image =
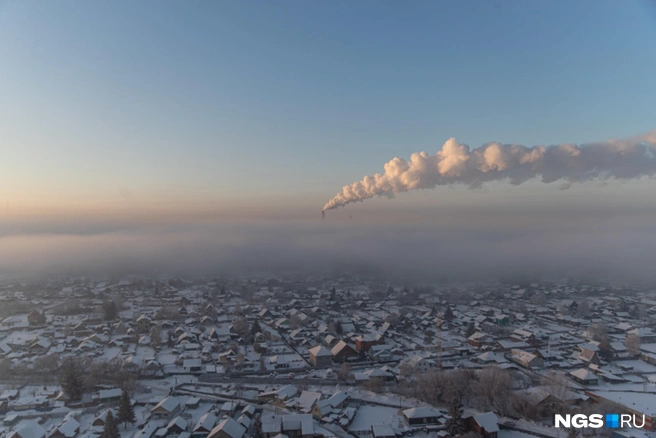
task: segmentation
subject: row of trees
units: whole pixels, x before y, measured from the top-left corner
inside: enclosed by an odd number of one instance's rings
[[[63,392],[71,402],[81,401],[87,386],[83,377],[85,375],[82,361],[71,359],[67,359],[62,365],[60,375],[60,382]],[[134,424],[136,421],[135,411],[127,388],[123,387],[116,418],[110,410],[106,418],[101,438],[120,438],[118,425],[122,423],[126,429],[128,424]]]
[[[510,415],[513,411],[513,382],[523,381],[520,376],[513,376],[509,371],[494,367],[487,367],[477,372],[472,370],[437,371],[420,374],[412,379],[401,381],[398,385],[397,390],[401,396],[413,397],[434,405],[446,405],[455,410],[458,405],[465,404],[485,411],[492,410],[502,415]]]
[[[492,411],[503,416],[517,416],[534,420],[551,417],[555,414],[590,414],[600,412],[623,412],[621,407],[607,403],[583,403],[579,405],[574,404],[571,399],[572,392],[569,380],[561,374],[552,373],[544,377],[539,385],[552,396],[548,404],[536,405],[521,391],[516,390],[528,387],[532,383],[528,377],[521,373],[505,370],[495,367],[487,367],[477,371],[470,370],[440,371],[424,373],[410,380],[401,380],[395,390],[402,396],[416,398],[435,406],[446,406],[451,417],[446,426],[450,433],[456,435],[462,432],[462,418],[463,405],[482,411]]]
[[[108,411],[100,438],[120,438],[119,424],[123,423],[126,429],[128,423],[133,424],[136,422],[136,418],[133,405],[127,391],[123,390],[116,418],[112,411]]]
[[[85,392],[92,390],[100,384],[106,384],[120,387],[128,391],[134,391],[136,384],[136,376],[122,368],[120,361],[116,360],[105,362],[94,362],[88,358],[67,358],[62,363],[58,372],[59,380],[62,390],[69,400],[74,401],[79,401]]]

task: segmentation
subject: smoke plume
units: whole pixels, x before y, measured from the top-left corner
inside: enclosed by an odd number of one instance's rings
[[[635,179],[644,176],[653,176],[656,172],[656,130],[648,134],[623,140],[613,140],[578,145],[572,144],[527,147],[522,145],[491,142],[472,150],[465,144],[458,143],[455,138],[449,139],[436,154],[432,155],[422,152],[412,154],[409,161],[396,157],[384,165],[384,173],[365,177],[360,181],[347,185],[323,207],[324,211],[344,206],[350,203],[378,196],[392,197],[396,194],[416,189],[428,189],[446,185],[462,184],[476,189],[486,182],[507,180],[515,186],[540,176],[542,183],[563,182],[564,189],[574,183],[593,180],[624,179]]]

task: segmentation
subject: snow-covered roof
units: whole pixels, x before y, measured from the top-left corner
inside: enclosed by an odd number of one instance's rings
[[[416,408],[407,409],[403,411],[404,416],[409,419],[418,418],[440,417],[443,414],[438,410],[433,408],[427,407],[414,407]]]
[[[622,391],[594,391],[593,395],[599,396],[605,399],[644,414],[651,417],[656,416],[656,396],[652,393],[644,392]]]
[[[58,431],[67,438],[71,438],[75,436],[80,428],[80,424],[75,418],[70,418],[64,422],[60,427],[59,425]]]
[[[114,389],[104,390],[100,390],[99,393],[99,398],[102,400],[110,398],[120,397],[122,393],[122,391],[119,387]]]
[[[243,408],[244,409],[240,412],[243,414],[249,414],[252,416],[255,412],[256,410],[254,406],[250,404]]]
[[[295,400],[295,406],[300,410],[304,412],[309,412],[316,401],[321,399],[322,394],[319,392],[303,391],[299,397]]]
[[[208,412],[200,417],[195,426],[193,431],[202,430],[211,431],[214,427],[218,418],[210,412]]]
[[[320,357],[331,356],[332,358],[332,353],[326,348],[320,345],[318,345],[308,350],[310,354],[316,357]]]
[[[188,424],[188,421],[183,418],[179,416],[176,416],[175,418],[170,421],[166,427],[166,429],[170,429],[175,426],[179,428],[183,431],[187,428]]]
[[[172,412],[177,409],[180,403],[178,399],[174,397],[167,397],[158,403],[152,410],[156,410],[160,408],[168,412]]]
[[[498,419],[496,415],[490,411],[486,413],[478,414],[474,415],[474,420],[483,428],[489,433],[499,432]]]
[[[229,417],[228,417],[217,425],[210,433],[207,438],[211,438],[217,434],[222,431],[226,434],[232,438],[241,438],[244,434],[246,432],[246,428],[235,420]]]
[[[314,435],[314,425],[312,416],[309,414],[294,414],[278,416],[279,415],[263,415],[261,419],[263,432],[267,434],[273,434],[280,433],[283,431],[300,431],[302,435]]]
[[[348,429],[352,433],[371,431],[371,427],[375,424],[394,424],[398,422],[398,408],[379,406],[362,405],[358,410]]]
[[[580,380],[584,381],[597,380],[597,376],[595,375],[587,369],[586,368],[582,368],[574,371],[571,371],[569,374],[575,377]]]
[[[15,431],[13,435],[10,435],[10,438],[14,437],[27,438],[43,438],[46,436],[46,432],[44,428],[35,421],[27,421],[19,428]]]
[[[350,347],[345,341],[341,340],[331,349],[331,353],[332,355],[336,355],[338,354],[345,348]]]
[[[499,355],[494,352],[488,351],[477,356],[476,359],[483,362],[487,362],[506,363],[507,361],[504,356]]]
[[[388,424],[373,424],[372,427],[373,435],[376,437],[392,437],[396,435],[394,431],[390,425]]]
[[[273,391],[267,392],[260,394],[261,396],[270,395],[275,395],[278,399],[283,400],[287,399],[287,398],[295,396],[297,392],[297,388],[293,385],[288,385]]]

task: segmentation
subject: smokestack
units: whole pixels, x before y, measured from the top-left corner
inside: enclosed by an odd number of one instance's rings
[[[542,183],[563,182],[563,188],[568,188],[572,183],[594,180],[633,179],[656,175],[656,130],[648,134],[623,140],[612,140],[578,145],[568,144],[529,147],[521,145],[491,142],[472,150],[468,145],[459,143],[453,138],[449,139],[436,154],[432,155],[422,152],[412,154],[410,160],[395,158],[384,165],[384,173],[365,177],[360,181],[344,186],[340,192],[325,204],[323,211],[339,208],[348,204],[378,196],[392,197],[396,194],[416,189],[428,189],[446,185],[462,184],[472,188],[479,188],[486,182],[507,180],[515,186],[540,176]]]
[[[322,210],[322,219],[326,218],[325,217],[325,210]]]

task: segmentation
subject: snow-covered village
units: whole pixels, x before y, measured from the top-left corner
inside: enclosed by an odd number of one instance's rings
[[[364,278],[290,278],[251,278],[189,280],[178,278],[99,280],[84,278],[60,278],[29,283],[5,282],[1,287],[0,360],[1,435],[11,438],[92,438],[96,437],[159,438],[256,438],[367,437],[371,438],[473,436],[496,438],[549,437],[571,434],[632,437],[651,436],[656,406],[656,292],[647,287],[607,282],[598,284],[567,279],[521,284],[494,282],[405,285]],[[604,414],[609,412],[634,414],[645,421],[644,428],[566,430],[554,427],[555,414]]]

